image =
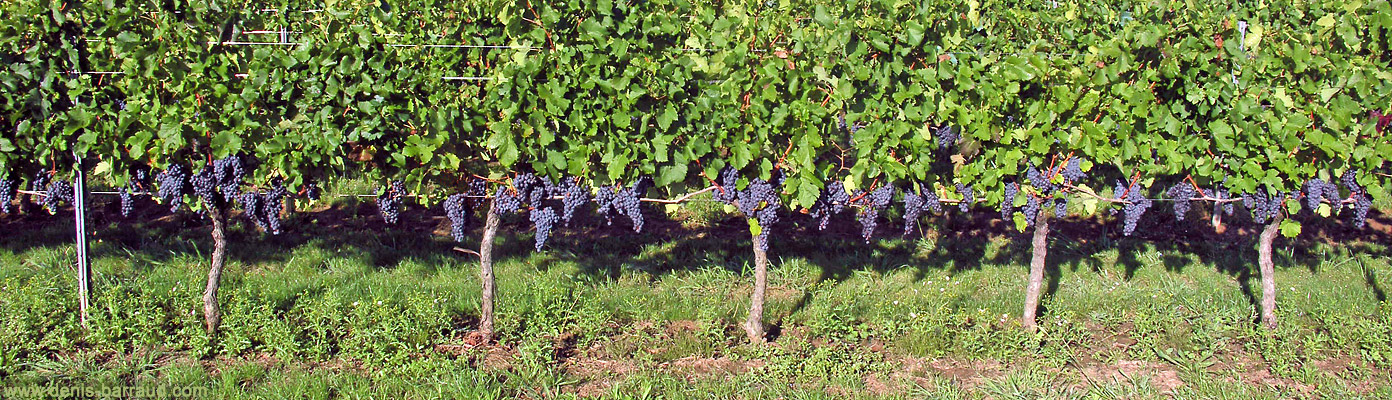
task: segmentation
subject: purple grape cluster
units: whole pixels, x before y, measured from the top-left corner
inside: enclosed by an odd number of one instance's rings
[[[758,245],[762,251],[768,251],[769,238],[773,225],[779,221],[778,210],[781,206],[781,201],[778,193],[780,188],[773,182],[765,181],[761,179],[755,179],[749,183],[745,189],[737,192],[735,203],[740,211],[748,218],[755,219],[759,225]]]
[[[738,172],[732,167],[727,166],[718,173],[716,179],[717,188],[713,194],[713,199],[720,202],[727,203],[733,203],[736,198]]]
[[[974,201],[974,192],[972,189],[961,183],[956,183],[956,191],[963,196],[962,201],[958,203],[959,211],[963,212],[967,212]]]
[[[488,194],[487,187],[487,181],[477,178],[471,178],[467,184],[466,195],[466,201],[469,206],[473,208],[477,208],[483,204]]]
[[[465,235],[465,229],[469,222],[468,198],[466,194],[454,194],[447,197],[443,204],[446,216],[451,222],[451,237],[458,242],[462,242]]]
[[[220,199],[217,195],[218,182],[212,170],[208,168],[204,168],[190,178],[193,194],[204,202],[205,206],[210,207],[214,207],[218,205]]]
[[[935,134],[937,141],[938,149],[944,149],[958,142],[961,136],[949,125],[944,125],[935,130]]]
[[[843,183],[839,181],[833,181],[826,184],[818,198],[809,209],[809,215],[818,222],[818,230],[824,230],[828,226],[830,218],[835,214],[842,212],[849,201],[850,197],[846,191]]]
[[[43,199],[42,205],[51,212],[56,213],[61,201],[71,203],[74,197],[74,189],[70,182],[63,180],[54,180],[48,184],[46,194]]]
[[[919,194],[914,190],[906,190],[903,196],[904,218],[905,220],[903,230],[903,236],[909,236],[917,225],[919,216],[925,207],[925,200],[923,196]]]
[[[1049,179],[1034,166],[1030,165],[1027,169],[1027,178],[1031,185],[1042,193],[1047,194],[1051,194],[1058,189]]]
[[[516,190],[512,188],[504,186],[499,186],[494,195],[494,200],[496,207],[498,213],[505,215],[515,213],[522,207],[522,201]]]
[[[1191,207],[1191,201],[1197,193],[1193,186],[1185,182],[1181,181],[1170,187],[1166,192],[1166,196],[1172,200],[1175,216],[1177,221],[1183,221]]]
[[[1316,211],[1322,202],[1327,202],[1336,209],[1340,206],[1341,198],[1339,189],[1337,185],[1318,178],[1309,179],[1305,184],[1305,197],[1307,208],[1312,211]]]
[[[1026,220],[1026,226],[1032,226],[1035,220],[1041,211],[1042,205],[1038,197],[1031,194],[1026,194],[1026,203],[1021,210]]]
[[[1357,228],[1362,228],[1366,225],[1367,215],[1371,207],[1372,199],[1361,186],[1357,182],[1357,172],[1351,168],[1341,175],[1340,180],[1343,187],[1350,192],[1350,196],[1355,200],[1351,206],[1355,211],[1355,224]]]
[[[1018,184],[1014,182],[1010,182],[1005,185],[1003,198],[1001,202],[1001,215],[1003,220],[1010,220],[1014,207],[1014,202],[1018,194]]]
[[[312,201],[316,201],[320,199],[322,195],[322,190],[316,182],[311,181],[304,184],[303,188],[303,192],[306,198]]]
[[[1077,182],[1083,180],[1086,176],[1081,167],[1081,157],[1074,157],[1070,159],[1061,173],[1064,179],[1069,183]]]
[[[856,197],[860,197],[858,204],[861,205],[861,209],[857,214],[857,220],[862,224],[862,235],[867,244],[869,243],[878,224],[878,218],[880,211],[889,205],[891,201],[895,191],[894,187],[890,185],[884,185],[868,193],[857,193]]]
[[[1066,217],[1067,213],[1068,199],[1060,193],[1055,196],[1053,200],[1054,208],[1054,216],[1058,218]]]
[[[535,251],[540,252],[560,218],[552,207],[541,207],[532,209],[529,214],[529,218],[536,230],[535,238]]]
[[[1133,233],[1138,223],[1141,216],[1153,205],[1153,201],[1147,198],[1142,194],[1143,188],[1139,186],[1139,182],[1132,183],[1129,187],[1122,181],[1117,181],[1116,186],[1116,193],[1120,201],[1124,202],[1122,213],[1124,218],[1123,234],[1128,237]]]
[[[282,231],[281,215],[284,209],[284,200],[290,194],[280,179],[276,179],[272,182],[270,190],[262,191],[249,191],[243,192],[238,196],[246,217],[262,230],[273,235],[279,235]]]
[[[240,187],[244,180],[248,169],[247,163],[243,156],[237,155],[232,155],[213,161],[213,172],[217,186],[220,190],[224,201],[229,202],[237,198],[240,194]]]
[[[17,183],[15,180],[5,179],[0,179],[0,212],[7,213],[11,213],[11,205],[17,192]]]
[[[402,198],[405,194],[404,183],[399,180],[394,180],[387,186],[382,188],[377,197],[376,201],[379,211],[385,223],[390,224],[396,224],[399,220]]]
[[[1253,219],[1257,224],[1263,224],[1277,215],[1280,211],[1281,207],[1284,202],[1286,197],[1285,193],[1278,192],[1274,195],[1269,194],[1264,188],[1257,193],[1243,193],[1243,199],[1244,205],[1251,210]]]
[[[182,206],[183,200],[183,196],[187,189],[188,183],[190,177],[185,167],[180,164],[174,164],[155,176],[158,186],[157,196],[165,203],[170,205],[170,212],[175,212]]]
[[[133,185],[122,186],[118,191],[120,206],[120,214],[124,217],[129,217],[131,212],[133,212],[134,207],[133,203],[134,201],[132,193],[133,191]]]
[[[561,219],[568,227],[574,215],[575,210],[584,204],[590,201],[590,188],[581,182],[579,178],[564,178],[562,183],[556,187],[557,195],[562,196],[562,210]]]
[[[644,219],[640,206],[641,196],[651,184],[651,179],[647,177],[641,177],[631,186],[625,189],[622,185],[602,186],[598,189],[594,199],[601,215],[605,217],[607,225],[612,225],[613,214],[625,215],[632,221],[635,232],[640,232],[644,224]]]
[[[1229,192],[1225,187],[1226,181],[1226,177],[1224,180],[1213,188],[1211,192],[1215,199],[1220,201],[1232,199],[1232,198]],[[1232,215],[1235,208],[1234,204],[1230,201],[1222,202],[1222,212],[1227,215]]]

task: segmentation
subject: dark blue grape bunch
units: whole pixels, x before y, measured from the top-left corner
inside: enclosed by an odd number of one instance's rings
[[[935,130],[935,135],[937,139],[937,144],[939,149],[944,149],[958,142],[961,136],[949,125],[944,125]]]
[[[826,184],[818,198],[809,209],[809,215],[814,219],[818,221],[818,230],[824,230],[828,226],[830,218],[835,214],[842,212],[850,199],[850,195],[846,191],[843,183],[839,181],[833,181]]]
[[[974,201],[974,191],[969,187],[961,183],[956,183],[956,191],[964,198],[958,203],[959,211],[963,212],[967,212]]]
[[[910,187],[910,190],[906,190],[903,196],[904,218],[905,219],[903,231],[903,236],[909,236],[917,225],[919,217],[925,208],[925,198]]]
[[[844,112],[837,113],[838,125],[839,129],[844,131],[848,130],[848,125],[845,116]]]
[[[1153,201],[1147,198],[1142,194],[1143,188],[1139,186],[1139,182],[1133,182],[1130,186],[1126,186],[1125,183],[1118,181],[1117,184],[1119,200],[1124,201],[1122,214],[1123,213],[1124,221],[1123,234],[1128,237],[1133,233],[1141,216],[1153,205]]]
[[[1215,186],[1211,191],[1215,199],[1222,202],[1221,207],[1222,212],[1227,215],[1232,215],[1234,211],[1235,207],[1232,201],[1225,201],[1232,199],[1229,191],[1225,188],[1226,180],[1226,177],[1222,182]]]
[[[471,178],[467,184],[466,197],[467,205],[472,208],[477,208],[484,203],[485,198],[488,196],[487,184],[488,182],[483,179],[477,178]]]
[[[266,222],[262,217],[264,212],[263,211],[262,197],[257,192],[249,191],[241,194],[239,200],[245,217],[250,220],[259,228],[263,230],[268,230]]]
[[[187,191],[188,182],[190,177],[185,167],[180,164],[174,164],[155,176],[158,187],[157,195],[165,203],[170,205],[170,212],[175,212],[182,206],[184,193]]]
[[[562,208],[561,219],[568,227],[574,215],[574,212],[582,205],[590,201],[590,188],[586,185],[577,177],[571,177],[569,178],[563,178],[561,183],[556,187],[557,193],[556,194],[562,197]]]
[[[276,178],[272,180],[271,189],[261,194],[262,200],[261,218],[265,220],[266,224],[266,230],[273,235],[279,235],[282,231],[282,222],[281,215],[284,210],[284,199],[289,196],[289,192],[280,178]]]
[[[304,197],[312,201],[317,201],[321,198],[322,194],[322,190],[316,182],[311,181],[304,184],[302,192],[304,193]]]
[[[201,199],[206,207],[217,207],[222,197],[217,195],[218,182],[214,172],[209,168],[204,168],[190,178],[190,183],[194,194],[197,198]]]
[[[720,202],[727,203],[733,203],[737,196],[736,192],[737,188],[738,172],[733,167],[727,166],[718,173],[716,178],[717,188],[713,194],[713,199]]]
[[[1055,184],[1044,174],[1031,164],[1027,169],[1027,178],[1030,183],[1030,185],[1044,194],[1051,194],[1058,189]]]
[[[499,186],[496,191],[494,196],[494,200],[497,212],[503,215],[507,215],[515,213],[522,207],[522,200],[519,195],[517,190],[506,186]]]
[[[1327,202],[1336,209],[1340,207],[1342,199],[1340,195],[1339,188],[1336,184],[1318,178],[1314,178],[1307,181],[1305,185],[1305,198],[1308,209],[1312,211],[1317,210],[1318,206],[1323,202]]]
[[[1166,196],[1172,200],[1175,216],[1177,221],[1183,221],[1191,207],[1191,200],[1196,197],[1197,192],[1194,187],[1186,182],[1181,181],[1170,187],[1166,192]]]
[[[598,186],[594,199],[597,206],[597,210],[605,219],[607,225],[612,225],[612,218],[616,210],[617,195],[619,191],[623,190],[621,186],[615,185]]]
[[[380,213],[385,223],[390,224],[396,224],[399,219],[402,198],[405,193],[404,184],[401,180],[394,180],[387,186],[382,188],[376,200]]]
[[[880,211],[889,205],[891,201],[895,191],[894,187],[890,185],[884,185],[868,193],[861,192],[857,195],[860,199],[857,203],[862,207],[857,214],[857,220],[862,224],[862,235],[866,243],[869,243],[878,224],[878,218]]]
[[[0,179],[0,212],[7,213],[11,213],[11,204],[13,201],[17,192],[17,183],[15,180],[7,179]]]
[[[1014,182],[1010,182],[1005,185],[1003,198],[1001,202],[1001,215],[1003,220],[1010,220],[1014,209],[1014,202],[1018,193],[1018,184]]]
[[[61,202],[72,203],[74,196],[74,189],[69,181],[58,179],[48,183],[46,194],[43,198],[42,205],[52,213],[56,213]]]
[[[552,207],[541,207],[532,209],[529,214],[529,218],[536,230],[535,239],[535,251],[540,252],[556,224],[560,218]]]
[[[218,160],[213,160],[213,174],[215,182],[222,195],[223,201],[229,202],[239,197],[241,191],[240,187],[244,180],[248,169],[246,161],[242,156],[233,154]]]
[[[1244,202],[1250,202],[1253,219],[1257,224],[1263,224],[1277,216],[1286,198],[1286,193],[1278,192],[1271,194],[1263,187],[1258,193],[1244,194]],[[1245,200],[1250,197],[1251,200]]]
[[[469,222],[468,198],[466,194],[452,194],[444,201],[443,206],[447,217],[451,222],[451,235],[454,240],[458,242],[462,242],[465,235],[465,229]]]
[[[1066,182],[1073,183],[1083,180],[1086,176],[1081,167],[1081,157],[1071,157],[1061,173]]]
[[[1366,225],[1367,215],[1371,207],[1372,202],[1371,198],[1364,189],[1357,182],[1357,173],[1354,169],[1349,169],[1341,175],[1340,180],[1342,186],[1350,193],[1349,195],[1353,200],[1352,206],[1355,211],[1355,227],[1362,228]]]
[[[132,185],[127,185],[120,188],[118,191],[120,206],[120,215],[123,217],[129,217],[134,208],[133,202],[134,202],[132,191]]]
[[[1036,218],[1041,211],[1042,205],[1040,201],[1040,198],[1032,194],[1026,193],[1026,203],[1021,210],[1026,220],[1026,226],[1032,226]]]
[[[943,213],[943,211],[940,200],[936,192],[933,191],[931,186],[926,184],[922,187],[923,189],[922,194],[924,198],[925,205],[925,209],[930,210],[935,213],[939,214]]]
[[[1067,216],[1068,198],[1061,193],[1057,193],[1053,200],[1054,208],[1054,214],[1055,218],[1062,218]]]
[[[635,232],[641,232],[644,225],[644,217],[641,211],[640,203],[641,197],[651,187],[652,183],[651,178],[645,176],[637,179],[630,187],[616,191],[615,208],[619,213],[628,217],[632,223]]]

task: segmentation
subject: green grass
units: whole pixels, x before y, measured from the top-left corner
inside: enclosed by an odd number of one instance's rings
[[[71,223],[55,216],[0,219],[0,323],[0,381],[7,386],[87,384],[116,385],[196,385],[210,387],[217,398],[541,398],[601,396],[615,398],[1386,398],[1392,395],[1392,311],[1383,294],[1392,284],[1392,252],[1384,243],[1317,244],[1314,239],[1277,242],[1278,331],[1257,328],[1252,296],[1259,296],[1252,239],[1194,240],[1117,239],[1083,221],[1064,221],[1050,241],[1049,279],[1039,333],[1027,333],[1017,323],[1029,253],[1026,235],[933,221],[948,228],[919,240],[886,239],[867,245],[855,238],[853,221],[844,221],[847,232],[820,234],[795,229],[774,236],[768,321],[776,327],[772,345],[750,346],[737,326],[747,312],[750,276],[747,229],[715,204],[685,209],[673,219],[652,217],[650,232],[634,236],[622,227],[563,230],[545,252],[535,254],[522,220],[506,223],[498,248],[499,345],[483,349],[463,345],[478,316],[477,263],[442,236],[445,221],[421,212],[407,213],[402,227],[381,230],[370,206],[338,199],[331,208],[293,216],[281,237],[266,237],[235,222],[230,235],[230,262],[221,293],[224,329],[214,337],[202,332],[201,299],[210,247],[205,226],[192,218],[160,219],[156,209],[132,223],[99,216],[93,245],[95,278],[90,329],[79,326],[72,268]],[[604,225],[597,219],[578,222],[583,226]],[[1306,232],[1330,228],[1313,222]]]

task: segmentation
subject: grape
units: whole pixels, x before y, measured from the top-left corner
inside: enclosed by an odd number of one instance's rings
[[[485,197],[487,197],[487,183],[484,179],[473,178],[468,183],[468,188],[466,194],[466,201],[470,207],[476,208],[483,203]]]
[[[862,235],[868,244],[878,224],[878,217],[880,210],[886,207],[891,201],[895,190],[891,185],[886,185],[878,188],[867,194],[862,193],[861,199],[862,209],[857,218],[862,225]]]
[[[255,192],[245,192],[240,197],[241,205],[244,211],[244,215],[254,223],[258,227],[264,230],[268,228],[266,223],[262,216],[263,211],[261,202],[262,198]]]
[[[606,219],[606,225],[612,225],[612,216],[616,207],[617,192],[622,188],[616,185],[614,186],[600,186],[597,190],[594,200],[597,205],[598,211]]]
[[[845,191],[844,184],[839,181],[834,181],[826,184],[821,194],[818,199],[809,210],[809,215],[813,218],[818,221],[818,229],[823,231],[827,227],[831,216],[842,211],[850,198],[849,194]]]
[[[1032,165],[1027,168],[1027,178],[1032,186],[1039,190],[1043,193],[1048,194],[1053,193],[1056,189],[1055,185],[1043,174],[1034,166]]]
[[[54,180],[48,184],[47,193],[44,197],[42,205],[51,212],[56,213],[60,202],[65,202],[72,203],[74,196],[73,186],[68,181],[62,180]]]
[[[279,235],[281,232],[281,217],[284,207],[284,198],[290,194],[283,184],[282,180],[276,178],[271,185],[271,190],[263,194],[262,203],[262,213],[261,217],[266,221],[267,231],[274,235]]]
[[[935,192],[931,190],[931,188],[925,186],[926,189],[923,194],[925,202],[925,206],[930,209],[935,213],[941,214],[943,212],[939,198]]]
[[[317,183],[313,182],[309,182],[304,185],[304,189],[305,197],[312,201],[318,201],[321,197],[321,190]]]
[[[1307,181],[1305,185],[1305,196],[1307,208],[1312,211],[1317,210],[1320,204],[1326,200],[1333,206],[1338,206],[1341,200],[1339,194],[1338,186],[1332,183],[1326,182],[1318,178],[1314,178]]]
[[[1358,192],[1362,192],[1361,187],[1357,184],[1356,179],[1357,171],[1350,169],[1341,174],[1340,181],[1343,187],[1351,193]]]
[[[641,212],[640,201],[641,192],[646,188],[645,180],[641,178],[629,188],[616,191],[616,208],[619,213],[627,216],[633,224],[634,232],[641,232],[644,223],[644,219]]]
[[[1196,194],[1193,186],[1185,182],[1178,182],[1166,191],[1166,196],[1173,200],[1173,205],[1175,214],[1177,221],[1183,221],[1187,213],[1191,207],[1191,200]]]
[[[777,197],[773,187],[769,182],[757,179],[749,183],[746,189],[737,193],[737,207],[742,213],[748,217],[753,217],[756,210],[762,208],[766,202]]]
[[[957,183],[956,186],[957,191],[964,197],[958,205],[961,212],[967,212],[970,206],[974,201],[974,191],[961,183]]]
[[[178,210],[182,204],[183,198],[189,177],[183,166],[179,164],[173,164],[167,169],[158,174],[155,178],[158,183],[158,196],[171,207],[170,212],[174,212]]]
[[[1036,218],[1041,211],[1041,204],[1038,197],[1031,194],[1026,196],[1027,200],[1025,205],[1022,209],[1026,222],[1026,226],[1032,226]]]
[[[1062,172],[1062,175],[1067,183],[1073,183],[1081,180],[1085,178],[1085,174],[1081,169],[1081,157],[1071,157]]]
[[[1140,218],[1153,204],[1152,200],[1146,198],[1141,194],[1142,188],[1138,186],[1140,182],[1136,182],[1118,192],[1126,194],[1124,199],[1125,203],[1123,207],[1124,221],[1123,234],[1129,237],[1134,231]],[[1118,188],[1122,188],[1124,184],[1118,181]]]
[[[542,208],[534,208],[530,213],[529,218],[536,230],[535,241],[535,251],[540,252],[548,238],[550,233],[559,219],[553,208],[548,207]]]
[[[717,185],[717,189],[713,195],[714,200],[726,203],[734,203],[736,196],[738,173],[733,167],[727,166],[718,173],[716,179]]]
[[[0,179],[0,212],[7,213],[11,213],[11,204],[17,192],[16,181],[8,179]]]
[[[448,197],[443,204],[447,217],[451,222],[451,232],[452,238],[458,242],[462,242],[465,234],[465,228],[468,223],[469,215],[467,207],[467,196],[464,194],[453,194]]]
[[[391,182],[389,186],[383,188],[379,194],[376,201],[381,215],[387,224],[394,224],[398,223],[401,204],[401,197],[405,194],[404,184],[401,180],[396,180]]]
[[[565,178],[559,188],[560,194],[563,197],[562,202],[562,211],[561,220],[565,222],[568,226],[577,208],[590,200],[589,187],[579,183],[579,178]]]
[[[1363,193],[1359,193],[1355,195],[1354,208],[1355,206],[1355,226],[1362,229],[1365,225],[1367,220],[1367,215],[1370,209],[1372,202],[1371,198],[1367,195]]]
[[[118,193],[120,201],[120,214],[124,217],[129,217],[134,208],[132,192],[134,190],[133,185],[128,184],[127,186],[121,188]]]
[[[1054,200],[1055,209],[1054,212],[1054,216],[1058,218],[1066,217],[1067,213],[1068,199],[1062,195],[1058,195]]]
[[[218,188],[221,189],[223,200],[229,202],[237,198],[240,193],[240,186],[243,182],[247,170],[245,161],[241,156],[235,155],[230,156],[213,161],[213,170],[214,180]]]
[[[924,207],[925,202],[924,197],[914,192],[914,190],[907,190],[903,196],[904,210],[904,218],[905,218],[903,235],[908,236],[917,225],[918,219]]]
[[[779,202],[775,196],[771,203],[756,212],[755,218],[758,222],[761,229],[758,237],[760,250],[766,252],[769,247],[769,236],[772,230],[771,227],[779,221],[777,213],[779,206]]]
[[[209,168],[204,168],[190,178],[190,181],[194,195],[203,200],[206,207],[218,207],[218,197],[216,197],[217,181],[213,171]]]
[[[500,186],[494,195],[497,212],[504,215],[515,213],[521,208],[521,200],[516,190],[505,186]]]
[[[1213,190],[1215,198],[1221,200],[1228,200],[1232,198],[1224,185],[1228,179],[1224,178],[1223,182],[1216,186]],[[1222,203],[1222,211],[1227,215],[1232,215],[1235,207],[1232,201]]]
[[[939,149],[944,149],[956,143],[960,139],[960,135],[954,131],[952,127],[948,125],[943,125],[934,132],[937,139],[937,144]]]
[[[1001,211],[1002,219],[1009,220],[1013,211],[1013,204],[1018,192],[1018,184],[1011,182],[1005,185],[1003,198],[1001,202]]]
[[[837,117],[838,119],[838,125],[839,129],[844,130],[848,130],[848,126],[846,121],[844,112],[842,113],[838,113]]]

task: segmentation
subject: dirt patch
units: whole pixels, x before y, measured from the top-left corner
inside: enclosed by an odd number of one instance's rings
[[[1148,382],[1163,394],[1169,394],[1186,385],[1179,377],[1178,371],[1171,365],[1145,361],[1129,360],[1123,360],[1110,364],[1094,364],[1077,369],[1086,380],[1096,384],[1113,383],[1124,383],[1131,382],[1142,376],[1148,378]]]

